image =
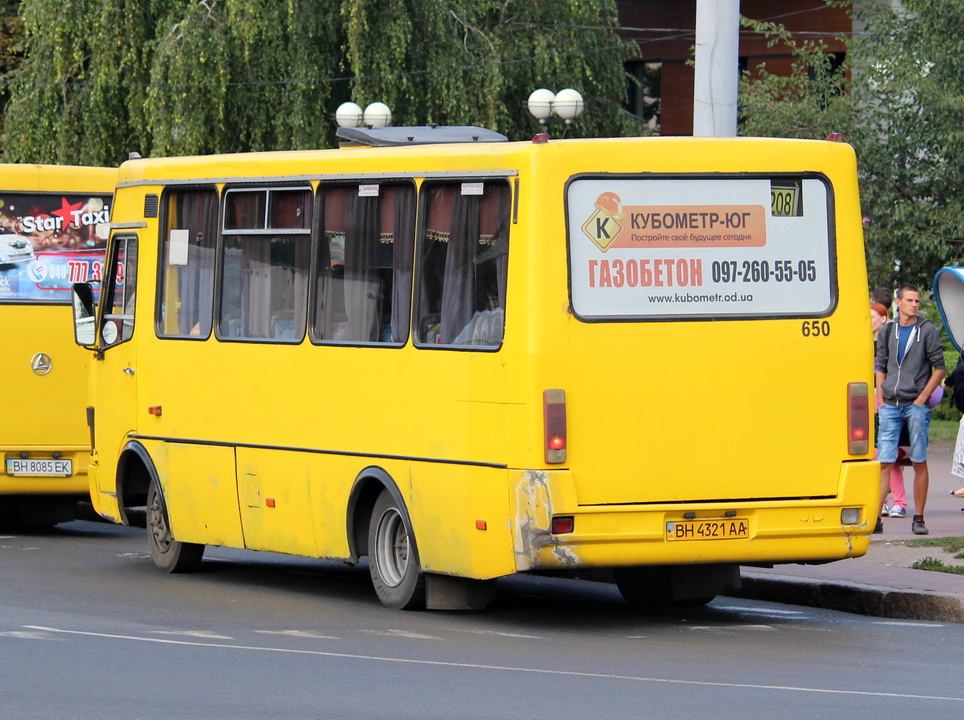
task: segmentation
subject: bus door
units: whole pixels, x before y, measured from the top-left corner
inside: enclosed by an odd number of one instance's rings
[[[102,364],[98,369],[90,400],[95,410],[88,410],[88,422],[92,424],[93,457],[95,462],[107,462],[109,466],[118,458],[127,438],[136,429],[136,344],[130,341],[133,336],[137,296],[138,236],[126,231],[111,238],[109,257],[105,269],[105,281],[101,301],[102,313],[100,317],[98,362]],[[113,495],[116,491],[116,472],[111,468],[104,467],[107,472],[96,473],[98,486],[93,492]]]

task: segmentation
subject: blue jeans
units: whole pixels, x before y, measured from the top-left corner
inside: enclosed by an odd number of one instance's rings
[[[911,446],[910,457],[912,463],[926,463],[931,412],[929,407],[912,404],[898,406],[884,405],[878,409],[879,424],[878,441],[878,461],[889,464],[896,462],[898,453],[898,443],[902,427],[906,422]]]

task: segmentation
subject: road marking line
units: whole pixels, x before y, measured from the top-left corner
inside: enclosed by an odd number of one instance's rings
[[[807,613],[803,611],[766,608],[762,608],[743,606],[727,606],[720,609],[728,611],[732,610],[746,613],[781,616],[806,616]]]
[[[757,624],[734,624],[732,625],[699,625],[687,626],[682,629],[705,631],[720,631],[765,630],[770,631],[774,629],[772,626]]]
[[[51,635],[47,632],[13,631],[6,631],[4,632],[0,632],[0,637],[12,637],[22,639],[50,639]]]
[[[882,625],[899,626],[919,628],[941,628],[946,627],[946,624],[936,623],[925,623],[916,621],[912,619],[906,619],[908,620],[896,621],[874,621],[874,624]]]
[[[378,630],[372,630],[362,630],[362,632],[370,634],[388,636],[403,637],[413,639],[424,639],[439,640],[439,637],[412,632],[398,629]]]
[[[483,630],[457,629],[459,632],[463,632],[475,634],[500,636],[504,637],[524,639],[534,639],[545,640],[549,638],[542,636],[537,636],[525,634],[505,632],[501,631]]]
[[[593,679],[618,680],[677,685],[780,691],[832,695],[885,698],[901,700],[923,700],[951,702],[964,704],[964,697],[958,697],[856,690],[744,683],[731,683],[629,675],[557,670],[516,666],[510,666],[390,657],[317,650],[276,648],[218,643],[209,643],[72,630],[30,625],[24,627],[28,629],[90,637],[182,646],[302,655],[402,664],[421,665],[535,674]]]
[[[206,631],[176,630],[174,631],[149,631],[153,634],[168,635],[180,635],[205,639],[212,639],[233,640],[233,637],[218,634]]]
[[[322,634],[311,631],[293,630],[254,630],[255,633],[274,635],[279,635],[315,639],[325,639],[336,640],[340,638]]]

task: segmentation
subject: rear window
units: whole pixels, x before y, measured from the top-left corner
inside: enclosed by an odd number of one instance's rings
[[[566,192],[572,309],[576,315],[585,320],[690,319],[741,317],[799,317],[828,315],[835,303],[834,244],[831,221],[832,192],[823,176],[791,176],[741,177],[620,176],[582,177],[570,180]]]

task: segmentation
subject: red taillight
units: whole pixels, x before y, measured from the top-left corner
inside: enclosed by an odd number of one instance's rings
[[[869,398],[869,385],[864,382],[853,382],[848,384],[848,452],[853,455],[868,454],[870,446],[870,421]]]
[[[566,534],[574,532],[574,516],[553,516],[551,520],[551,526],[550,530],[552,534]]]
[[[546,463],[564,463],[566,459],[567,436],[565,394],[564,390],[557,389],[544,390],[544,437],[545,459]]]

